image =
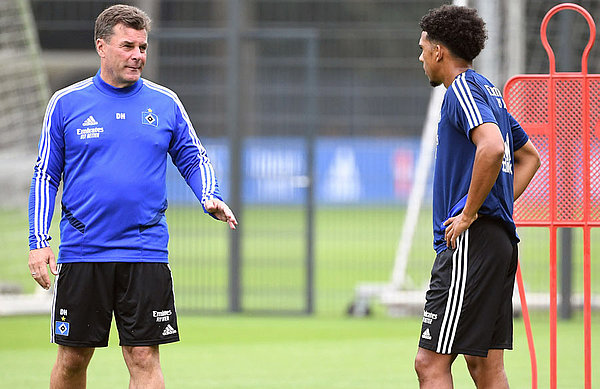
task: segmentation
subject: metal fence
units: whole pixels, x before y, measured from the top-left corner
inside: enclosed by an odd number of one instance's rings
[[[229,138],[221,147],[229,156],[221,159],[227,166],[216,165],[223,178],[223,189],[240,218],[240,229],[230,237],[227,265],[227,281],[216,288],[227,295],[225,309],[240,311],[312,312],[316,309],[342,312],[352,298],[353,284],[363,268],[374,267],[370,262],[387,263],[369,276],[387,277],[397,234],[380,241],[375,232],[384,212],[376,219],[364,219],[370,213],[356,210],[359,203],[344,201],[315,202],[317,188],[328,178],[320,179],[315,158],[336,153],[336,145],[317,156],[317,141],[329,137],[343,143],[356,136],[407,137],[418,135],[429,91],[427,86],[415,81],[423,78],[417,60],[418,48],[415,42],[418,32],[414,19],[408,26],[394,18],[379,20],[390,11],[408,18],[401,10],[419,4],[423,13],[431,4],[405,2],[400,10],[395,2],[376,2],[371,21],[363,15],[365,4],[290,2],[232,1],[222,5],[227,12],[211,11],[226,18],[207,23],[205,19],[193,17],[206,10],[206,4],[179,2],[185,13],[172,12],[162,19],[155,36],[159,46],[159,80],[177,91],[187,106],[199,132],[209,143]],[[360,252],[378,252],[384,244],[389,255],[374,254],[378,259],[346,252],[347,240],[328,238],[349,221],[356,223],[345,239],[361,242]],[[384,206],[399,205],[392,196]],[[399,222],[397,211],[387,223]],[[321,215],[330,215],[323,223]],[[359,236],[373,236],[369,241]],[[350,160],[349,169],[356,169]]]
[[[430,8],[440,5],[442,1],[400,0],[268,0],[144,0],[130,3],[146,8],[154,20],[146,76],[178,92],[216,168],[225,197],[240,219],[240,229],[232,234],[199,212],[197,203],[174,171],[169,174],[171,253],[178,303],[181,310],[209,312],[343,312],[357,282],[389,280],[403,219],[403,207],[412,182],[419,140],[430,90],[418,59],[419,18]],[[93,55],[92,29],[94,17],[112,1],[32,0],[42,46],[46,52],[85,50]],[[523,72],[545,72],[548,62],[539,41],[539,22],[555,1],[522,0]],[[430,217],[420,219],[411,257],[411,271],[426,279],[433,256]],[[563,56],[578,58],[578,46],[561,44],[562,31],[570,30],[572,42],[585,41],[586,32],[577,19],[568,19],[549,28],[550,43],[563,48]],[[512,23],[510,11],[498,0],[495,4],[501,33],[496,46],[500,68],[497,81],[501,86],[509,75],[504,64],[512,60],[504,31]],[[600,4],[591,1],[579,1],[595,16],[600,15]],[[590,72],[600,72],[597,49],[590,58]],[[545,268],[533,271],[544,277]]]

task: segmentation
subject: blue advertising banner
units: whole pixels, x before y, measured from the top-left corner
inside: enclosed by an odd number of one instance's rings
[[[354,204],[384,205],[405,203],[408,198],[414,177],[419,147],[419,138],[334,138],[320,137],[315,140],[315,181],[314,186],[316,202],[321,205]],[[306,190],[309,180],[307,171],[305,138],[295,138],[263,137],[246,139],[243,148],[243,202],[253,204],[300,204],[306,201]],[[229,151],[226,138],[212,138],[202,140],[216,172],[224,199],[228,198]],[[173,204],[197,201],[174,166],[168,163],[167,182],[169,202]]]

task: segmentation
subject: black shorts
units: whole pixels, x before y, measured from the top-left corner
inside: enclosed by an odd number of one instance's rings
[[[130,263],[108,262],[106,263],[73,263],[59,264],[58,271],[55,281],[51,316],[52,324],[51,341],[60,345],[79,347],[107,347],[113,312],[121,346],[148,346],[179,341],[179,336],[175,309],[172,277],[169,265],[165,263]]]
[[[448,249],[438,254],[433,266],[429,288],[427,292],[419,346],[441,354],[463,354],[486,357],[489,349],[512,349],[513,326],[512,317],[512,296],[518,259],[517,245],[512,242],[501,221],[489,218],[481,217],[472,224],[457,240],[457,246],[455,250]]]

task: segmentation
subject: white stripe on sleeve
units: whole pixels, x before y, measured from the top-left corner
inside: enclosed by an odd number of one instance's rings
[[[204,202],[214,197],[213,195],[216,189],[216,175],[207,155],[206,151],[196,134],[195,130],[183,105],[176,94],[172,90],[160,85],[144,79],[144,85],[148,86],[151,89],[166,95],[172,99],[177,104],[188,127],[188,133],[193,143],[198,150],[198,166],[200,170],[202,181],[202,186],[201,203],[204,204]]]
[[[460,75],[452,85],[452,89],[460,104],[467,119],[470,129],[474,128],[482,124],[482,120],[481,115],[477,106],[474,101],[466,82],[464,73]]]

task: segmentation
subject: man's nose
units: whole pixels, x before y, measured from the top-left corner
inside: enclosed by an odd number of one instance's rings
[[[133,51],[132,57],[135,59],[139,59],[140,58],[144,55],[144,51],[139,47],[136,47]]]

